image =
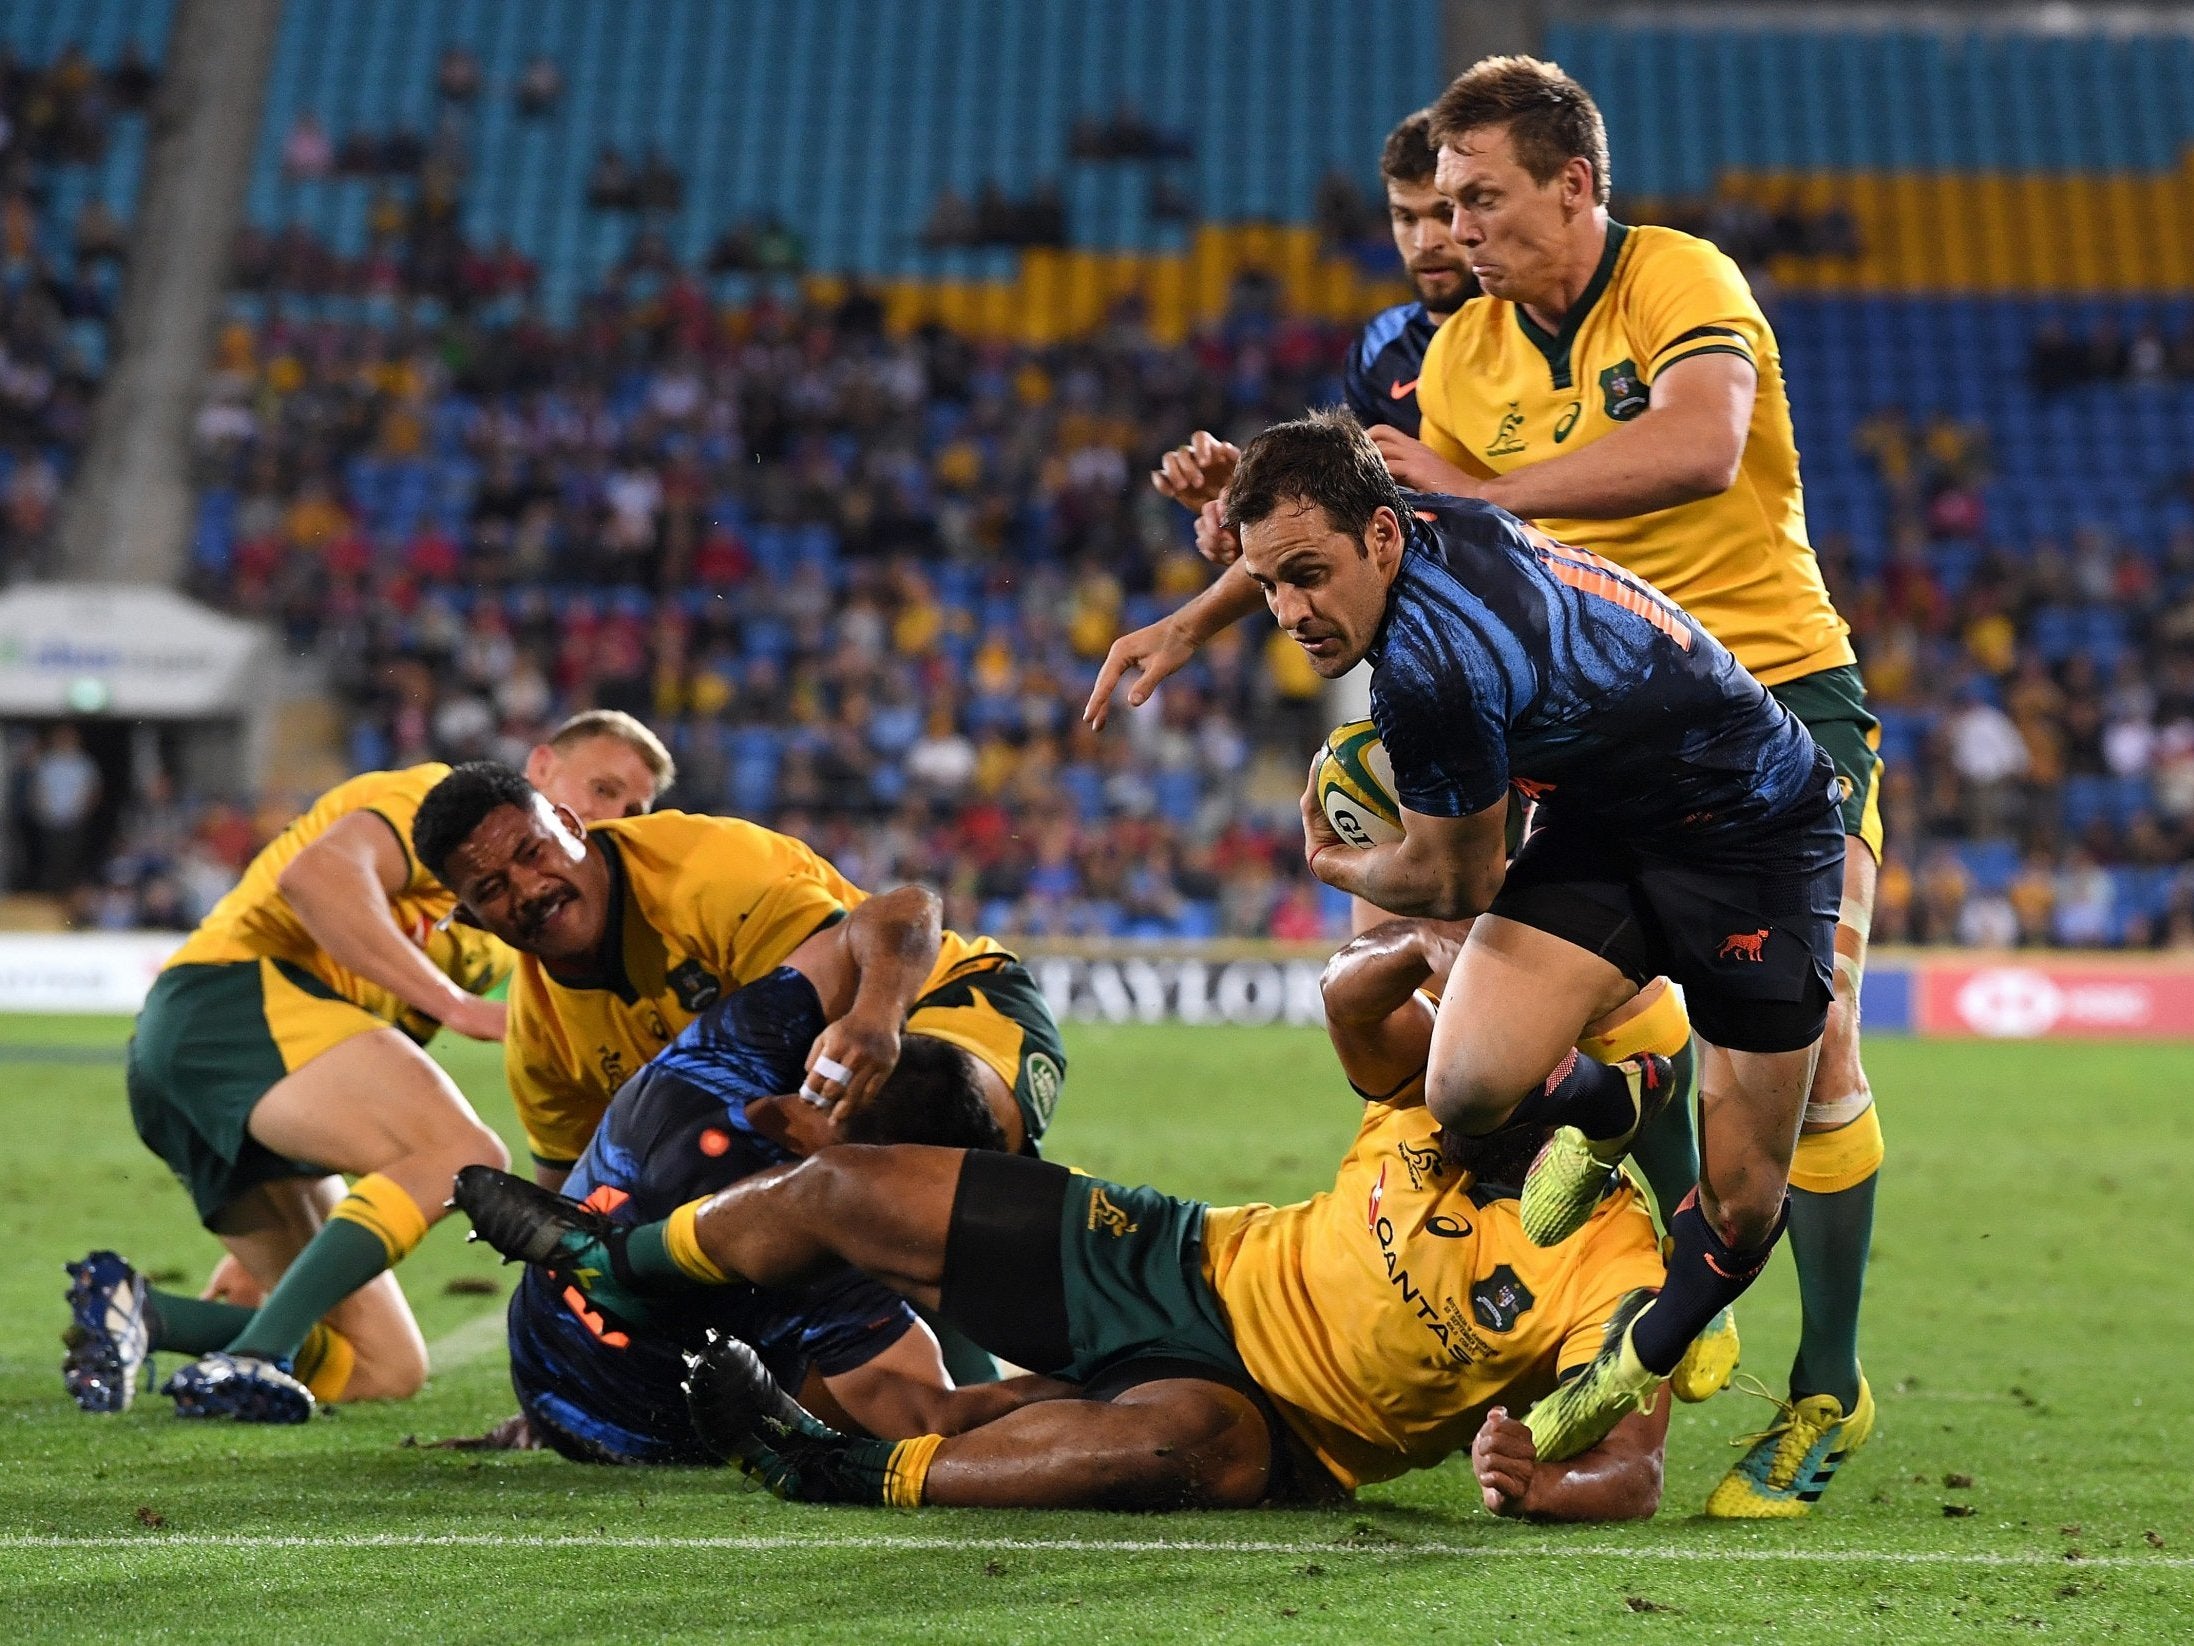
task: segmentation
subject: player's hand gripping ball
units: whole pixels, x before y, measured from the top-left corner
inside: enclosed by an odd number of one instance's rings
[[[1391,763],[1369,719],[1345,723],[1329,733],[1315,768],[1314,787],[1317,801],[1328,823],[1346,844],[1361,848],[1400,841],[1403,834]]]

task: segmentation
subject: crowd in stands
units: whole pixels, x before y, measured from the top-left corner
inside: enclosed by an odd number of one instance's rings
[[[0,49],[0,577],[43,568],[68,455],[83,439],[93,386],[104,365],[104,334],[119,288],[125,244],[123,226],[101,197],[92,195],[70,221],[56,221],[51,197],[57,169],[93,163],[106,151],[117,116],[145,111],[157,86],[156,74],[133,48],[103,70],[72,45],[43,66],[31,66]]]
[[[728,305],[709,275],[799,268],[799,238],[769,217],[729,226],[703,272],[679,267],[655,221],[683,187],[667,158],[603,153],[588,184],[600,208],[635,213],[630,252],[564,327],[532,306],[538,271],[511,245],[471,246],[459,231],[465,125],[483,89],[461,50],[440,63],[435,130],[328,137],[307,119],[289,134],[284,159],[298,177],[348,170],[377,179],[364,254],[344,259],[299,230],[244,236],[236,265],[243,302],[221,336],[196,437],[202,496],[194,590],[326,659],[345,707],[353,768],[522,753],[565,713],[592,704],[628,709],[662,728],[682,764],[673,804],[750,814],[807,836],[860,881],[926,878],[947,890],[954,924],[1012,935],[1330,937],[1347,911],[1303,872],[1294,806],[1303,757],[1325,728],[1320,683],[1284,639],[1246,624],[1102,738],[1080,726],[1080,706],[1109,640],[1202,586],[1185,518],[1145,481],[1162,447],[1198,426],[1239,437],[1336,392],[1350,329],[1285,314],[1272,281],[1244,277],[1225,316],[1179,347],[1155,342],[1129,301],[1088,337],[1042,350],[885,328],[882,303],[856,281],[826,305],[769,282]],[[2085,528],[2061,542],[1999,543],[1986,520],[1991,457],[1980,428],[1887,408],[1855,435],[1891,506],[1887,545],[1822,541],[1822,565],[1857,636],[1888,759],[1878,938],[1959,944],[2194,945],[2194,600],[2194,527],[2156,544]],[[128,64],[88,78],[66,57],[37,75],[0,62],[0,455],[0,533],[14,565],[47,527],[86,385],[64,365],[71,279],[120,250],[118,225],[55,248],[32,229],[38,160],[94,143],[103,110],[150,93]],[[302,796],[269,796],[261,816],[185,801],[142,773],[103,871],[61,818],[108,804],[61,733],[11,751],[13,816],[36,882],[96,926],[193,920]],[[2186,343],[2107,332],[2036,339],[2035,387],[2180,372]],[[1694,224],[1746,257],[1849,254],[1849,223],[1720,207]],[[1052,198],[937,203],[937,243],[1032,243],[1064,234]],[[1180,140],[1121,110],[1072,134],[1082,159],[1177,161]],[[1377,203],[1334,180],[1318,203],[1330,239],[1375,244]],[[529,73],[516,90],[525,113],[553,109],[561,83]]]
[[[1267,283],[1247,282],[1228,320],[1184,348],[1159,347],[1130,304],[1082,342],[1041,351],[972,343],[943,330],[889,337],[877,300],[856,286],[827,308],[764,296],[726,311],[688,273],[654,270],[613,280],[567,330],[457,307],[398,326],[291,320],[278,300],[222,336],[197,440],[206,499],[198,547],[199,593],[282,626],[293,645],[325,655],[352,713],[351,760],[359,768],[485,754],[514,756],[574,705],[621,706],[662,728],[682,762],[677,802],[770,818],[809,835],[862,879],[927,876],[949,889],[960,921],[1003,932],[1317,934],[1341,918],[1303,874],[1294,806],[1302,759],[1323,731],[1318,682],[1287,644],[1245,626],[1128,723],[1099,739],[1078,723],[1094,669],[1115,634],[1202,585],[1184,514],[1149,490],[1145,473],[1175,432],[1203,425],[1242,433],[1332,393],[1349,331],[1275,314]]]
[[[1303,874],[1293,805],[1303,755],[1324,729],[1318,684],[1284,641],[1247,624],[1122,729],[1093,737],[1077,712],[1109,640],[1202,584],[1181,514],[1146,485],[1152,457],[1176,432],[1205,425],[1238,434],[1331,393],[1346,331],[1276,314],[1269,289],[1246,282],[1228,319],[1179,349],[1156,345],[1128,305],[1088,339],[1043,351],[971,342],[938,328],[895,338],[860,288],[827,308],[767,297],[727,310],[674,269],[612,282],[567,331],[460,310],[397,327],[289,320],[278,303],[227,330],[201,425],[200,592],[331,658],[358,767],[522,752],[563,713],[591,703],[630,709],[664,729],[683,766],[675,803],[766,818],[809,837],[861,880],[922,876],[947,888],[958,923],[1013,934],[1330,936],[1344,913]],[[1858,431],[1899,521],[1882,570],[1862,577],[1850,544],[1823,542],[1823,565],[1858,636],[1889,759],[1879,937],[1953,943],[2194,944],[2194,887],[2176,869],[2194,854],[2194,530],[2158,547],[2085,531],[2066,543],[1983,548],[1989,453],[1978,429],[1886,410]],[[132,840],[126,859],[138,873],[157,855]]]
[[[2097,525],[2063,539],[2002,546],[1989,540],[1982,500],[1990,462],[1981,430],[1941,416],[1917,425],[1892,409],[1862,424],[1858,437],[1892,504],[1891,544],[1877,574],[1861,576],[1850,543],[1823,542],[1823,569],[1859,644],[1871,704],[1884,722],[1884,815],[1890,831],[1873,934],[1880,940],[1969,945],[2194,946],[2194,703],[2194,527],[2180,526],[2162,543],[2124,541]]]
[[[2038,393],[2048,397],[2093,384],[2161,384],[2168,381],[2194,381],[2194,326],[2185,327],[2170,335],[2152,322],[2129,333],[2107,316],[2082,332],[2060,321],[2049,321],[2037,332],[2029,353],[2029,379]]]

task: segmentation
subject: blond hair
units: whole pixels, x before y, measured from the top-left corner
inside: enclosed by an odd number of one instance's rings
[[[659,737],[641,721],[624,711],[601,708],[585,710],[570,717],[546,739],[548,746],[562,753],[582,742],[599,737],[615,738],[638,754],[654,779],[654,797],[660,797],[676,779],[676,766],[673,756]]]

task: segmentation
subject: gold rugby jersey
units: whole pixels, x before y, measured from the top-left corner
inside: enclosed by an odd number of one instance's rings
[[[1421,1104],[1397,1108],[1372,1101],[1331,1190],[1296,1205],[1214,1208],[1206,1215],[1204,1265],[1245,1365],[1297,1435],[1350,1488],[1428,1466],[1469,1447],[1489,1407],[1500,1403],[1517,1416],[1598,1351],[1604,1326],[1627,1291],[1661,1285],[1664,1272],[1649,1214],[1627,1181],[1574,1237],[1549,1250],[1534,1247],[1521,1230],[1516,1200],[1474,1196],[1472,1179],[1443,1163],[1437,1124]]]
[[[1722,494],[1634,517],[1598,520],[1545,517],[1536,522],[1560,541],[1599,553],[1645,579],[1686,609],[1766,685],[1855,662],[1847,627],[1831,603],[1807,536],[1794,430],[1775,337],[1737,265],[1710,243],[1668,228],[1611,224],[1595,276],[1558,333],[1547,334],[1514,303],[1489,296],[1474,297],[1441,326],[1426,355],[1418,390],[1424,442],[1445,459],[1488,479],[1577,450],[1647,410],[1652,383],[1672,365],[1703,354],[1732,354],[1755,367],[1758,386],[1738,479]]]
[[[608,857],[612,887],[607,968],[599,975],[559,980],[535,956],[520,954],[514,978],[504,1064],[510,1092],[537,1160],[566,1165],[582,1155],[617,1088],[722,995],[775,971],[808,937],[856,908],[868,896],[803,842],[743,820],[668,811],[594,824],[588,832]],[[1012,958],[989,938],[968,939],[947,931],[924,994],[955,973]]]
[[[216,905],[165,965],[218,964],[270,959],[289,963],[310,973],[343,998],[424,1042],[439,1025],[373,982],[334,962],[314,939],[280,891],[279,876],[306,847],[351,813],[370,810],[389,826],[404,852],[408,878],[389,903],[396,922],[442,972],[467,991],[482,994],[509,975],[516,957],[506,945],[480,929],[445,923],[455,907],[455,897],[419,863],[411,847],[411,826],[425,794],[449,772],[447,765],[428,763],[405,769],[361,774],[327,791],[252,860],[239,882]]]

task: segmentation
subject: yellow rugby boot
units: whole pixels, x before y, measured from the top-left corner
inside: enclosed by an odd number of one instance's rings
[[[1796,1518],[1808,1515],[1845,1460],[1871,1437],[1876,1421],[1876,1405],[1863,1375],[1855,1408],[1846,1413],[1832,1396],[1816,1395],[1793,1402],[1782,1402],[1758,1384],[1746,1390],[1775,1402],[1779,1418],[1766,1430],[1731,1442],[1749,1448],[1708,1496],[1704,1512],[1711,1518]]]
[[[1538,1459],[1558,1462],[1589,1450],[1628,1414],[1651,1410],[1663,1380],[1640,1362],[1631,1342],[1631,1327],[1657,1294],[1640,1287],[1625,1294],[1605,1326],[1601,1347],[1584,1369],[1534,1405],[1523,1420],[1533,1437]]]
[[[1738,1367],[1741,1346],[1733,1308],[1725,1308],[1691,1344],[1669,1379],[1671,1391],[1678,1400],[1688,1403],[1703,1403],[1728,1386]]]

